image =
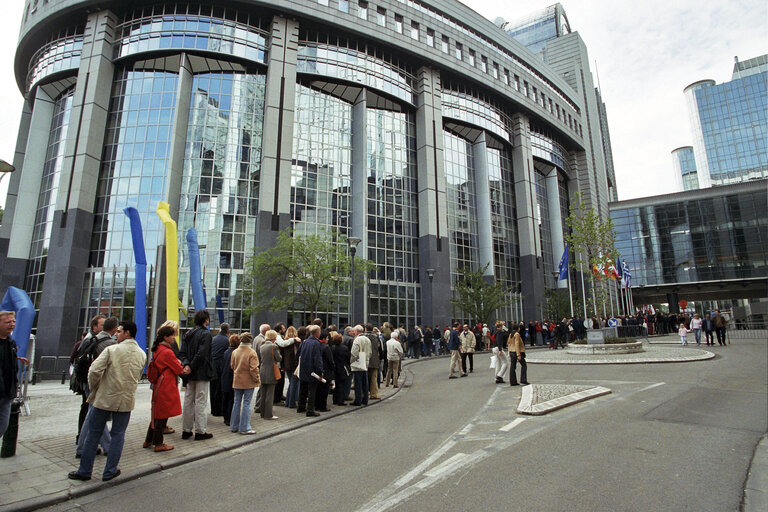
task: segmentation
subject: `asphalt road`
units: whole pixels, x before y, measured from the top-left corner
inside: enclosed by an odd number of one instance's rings
[[[762,339],[714,349],[720,356],[710,361],[666,364],[579,366],[529,365],[529,381],[540,383],[596,384],[611,388],[611,394],[539,417],[521,417],[514,412],[522,388],[493,384],[486,354],[476,356],[475,372],[467,378],[448,381],[446,358],[412,364],[413,384],[388,401],[238,450],[130,482],[54,507],[50,510],[121,511],[153,510],[410,511],[520,510],[531,511],[739,511],[746,475],[756,444],[768,428],[768,345]]]

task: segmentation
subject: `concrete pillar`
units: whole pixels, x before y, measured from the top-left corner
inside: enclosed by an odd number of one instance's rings
[[[546,178],[546,188],[551,234],[553,269],[558,271],[560,262],[565,246],[563,235],[563,221],[560,206],[560,198],[557,168],[552,167]],[[566,289],[568,285],[566,280],[556,280],[557,288]]]
[[[116,17],[109,11],[99,11],[89,15],[86,23],[83,48],[73,102],[50,244],[50,253],[57,257],[48,257],[38,320],[37,356],[68,354],[78,336],[78,321],[85,273],[88,265],[93,225],[93,211],[100,169],[101,158],[114,74],[113,53],[113,39]]]
[[[368,141],[366,92],[364,88],[359,94],[354,104],[352,112],[352,133],[351,204],[351,223],[350,236],[359,238],[361,241],[356,248],[356,258],[368,259],[368,231],[367,226],[368,188],[367,184],[368,174]],[[367,279],[357,279],[352,294],[351,324],[364,323],[367,319]]]
[[[13,163],[16,170],[4,180],[10,180],[4,207],[3,222],[0,228],[0,290],[7,290],[8,285],[23,289],[32,230],[27,234],[26,253],[23,245],[12,238],[19,232],[15,227],[17,222],[25,224],[34,223],[37,204],[37,195],[32,196],[32,203],[28,194],[24,194],[23,189],[36,184],[38,191],[42,174],[42,165],[33,166],[26,163],[27,150],[34,149],[33,153],[44,159],[46,153],[39,148],[47,148],[52,111],[43,100],[44,93],[40,92],[40,104],[33,107],[36,100],[26,101],[23,108]],[[45,139],[40,141],[40,125],[44,124],[44,110],[48,114]],[[34,141],[31,148],[29,147],[30,137]],[[42,109],[39,113],[35,110],[38,106]],[[21,194],[22,200],[18,201]]]
[[[475,173],[474,181],[476,200],[479,254],[479,265],[481,269],[488,264],[483,276],[485,280],[491,282],[495,282],[495,272],[493,250],[493,238],[490,201],[490,187],[486,139],[485,131],[482,131],[480,135],[472,144],[472,153]]]
[[[274,247],[279,232],[290,227],[291,166],[296,88],[296,76],[299,21],[276,16],[272,23],[269,53],[269,66],[267,72],[265,90],[265,104],[262,141],[262,157],[255,247],[260,251]],[[261,312],[258,321],[273,324],[287,319],[287,311]],[[251,322],[252,332],[256,325],[255,316],[252,315]]]
[[[543,269],[538,226],[538,214],[534,170],[528,119],[523,114],[515,114],[512,119],[513,123],[512,129],[513,137],[512,161],[514,181],[520,256],[521,291],[522,295],[524,321],[535,320],[541,316],[541,305],[544,299],[544,290]]]
[[[422,323],[426,325],[447,324],[452,320],[450,300],[451,296],[450,257],[446,196],[446,182],[444,170],[443,147],[443,128],[440,92],[440,76],[437,70],[424,67],[417,71],[416,145],[417,149],[417,178],[419,217],[419,281],[421,285],[421,311]],[[427,269],[434,269],[435,273],[431,281],[427,273]]]

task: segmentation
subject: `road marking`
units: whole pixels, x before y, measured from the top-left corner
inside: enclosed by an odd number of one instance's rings
[[[508,432],[518,425],[524,421],[525,421],[525,418],[517,418],[508,424],[500,428],[499,429],[499,430],[504,432]]]
[[[659,386],[665,385],[665,382],[659,382],[657,383],[656,383],[641,389],[641,390],[638,391],[641,392],[646,391]]]
[[[424,476],[431,477],[436,477],[448,471],[453,466],[460,462],[460,459],[464,458],[468,455],[461,453],[457,453],[442,463],[435,467],[424,473]]]

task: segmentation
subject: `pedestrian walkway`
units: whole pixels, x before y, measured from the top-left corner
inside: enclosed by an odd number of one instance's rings
[[[66,473],[76,469],[80,460],[75,458],[75,441],[81,397],[72,393],[67,386],[56,382],[45,382],[29,387],[29,416],[20,417],[18,444],[15,457],[0,459],[0,511],[22,511],[31,510],[95,492],[99,489],[207,457],[333,417],[361,409],[353,406],[334,406],[330,396],[328,400],[330,412],[320,413],[319,417],[312,418],[280,405],[273,407],[278,420],[266,421],[254,413],[251,424],[257,434],[246,436],[232,433],[221,417],[209,416],[208,429],[213,435],[213,439],[198,441],[181,439],[181,416],[170,419],[169,424],[177,433],[165,436],[165,442],[176,447],[172,451],[156,453],[151,449],[142,448],[149,420],[151,392],[148,383],[140,384],[137,392],[135,409],[131,416],[120,464],[122,475],[109,482],[102,482],[100,477],[107,457],[96,456],[92,480],[85,482],[69,480]],[[394,395],[399,389],[380,387],[380,400],[370,400],[369,405],[373,405]],[[410,385],[410,373],[406,370],[401,373],[401,388]]]

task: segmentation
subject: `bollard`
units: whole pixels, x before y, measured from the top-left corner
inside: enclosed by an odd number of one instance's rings
[[[21,403],[15,400],[12,403],[8,427],[2,439],[2,448],[0,448],[0,458],[6,458],[15,456],[18,433],[20,411]]]

